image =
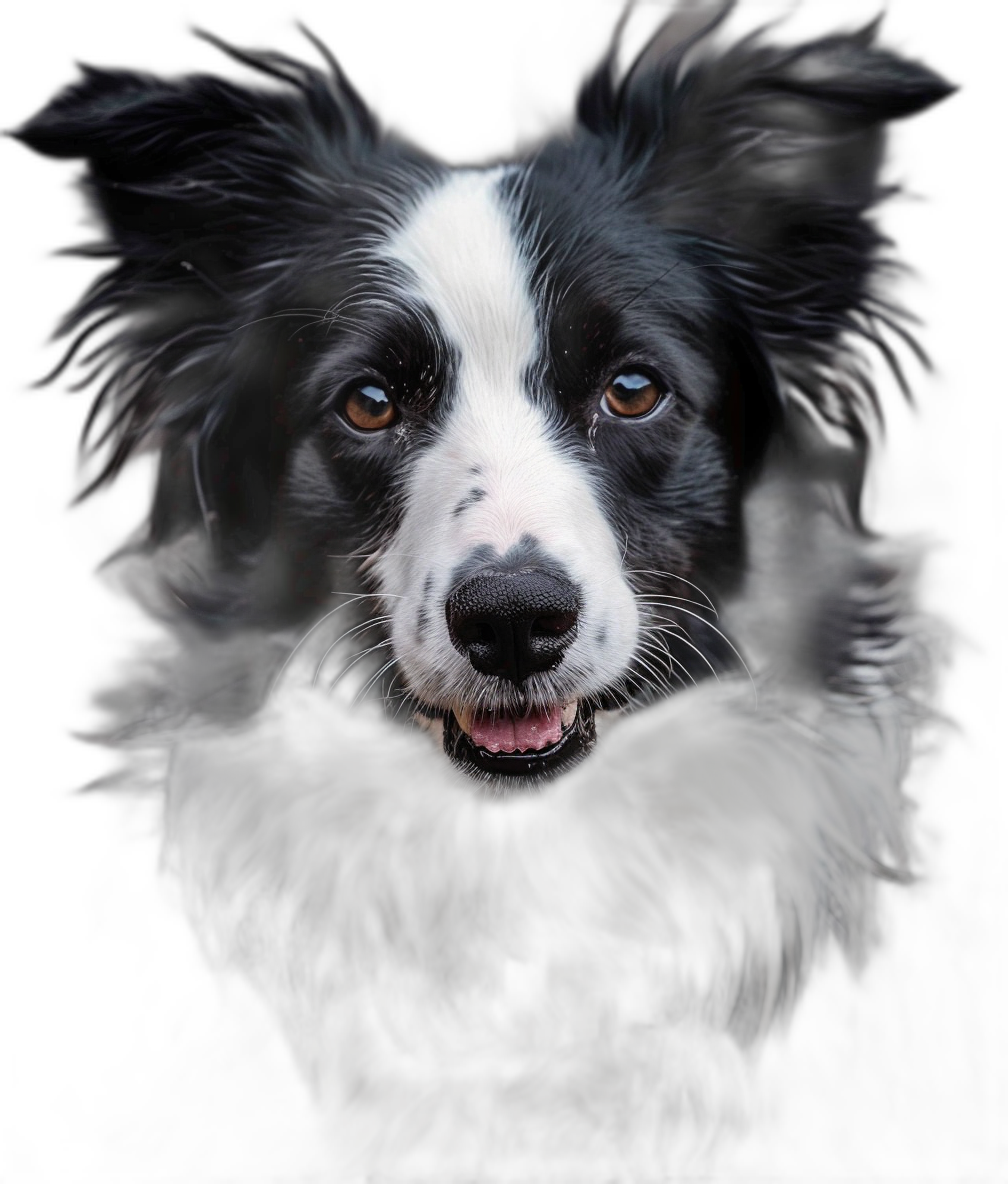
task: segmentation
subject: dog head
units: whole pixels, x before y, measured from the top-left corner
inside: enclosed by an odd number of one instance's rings
[[[612,51],[581,90],[574,129],[503,165],[453,170],[381,129],[331,57],[325,73],[280,55],[222,49],[281,85],[259,90],[203,75],[174,80],[92,68],[17,134],[38,152],[88,160],[86,187],[109,235],[99,250],[117,261],[68,317],[69,359],[92,333],[115,321],[121,327],[96,351],[101,384],[88,422],[107,455],[95,484],[111,479],[140,446],[161,450],[148,542],[155,550],[196,531],[206,537],[210,559],[181,599],[212,630],[237,622],[275,629],[318,619],[334,590],[378,606],[362,625],[360,656],[378,655],[373,677],[399,709],[437,723],[448,755],[473,774],[532,779],[567,766],[592,747],[595,712],[648,700],[741,661],[713,610],[741,580],[747,561],[742,505],[774,437],[785,436],[801,404],[860,446],[874,395],[853,348],[857,340],[879,343],[894,314],[872,287],[883,241],[872,224],[885,122],[923,110],[950,90],[934,73],[874,46],[875,27],[782,50],[751,39],[718,54],[706,47],[727,9],[672,17],[622,77]],[[856,512],[860,473],[845,491]]]

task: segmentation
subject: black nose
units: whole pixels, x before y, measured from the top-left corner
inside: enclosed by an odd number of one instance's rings
[[[533,673],[555,668],[576,636],[580,600],[576,585],[561,575],[534,570],[514,572],[493,572],[477,574],[458,584],[446,601],[446,616],[450,638],[456,649],[467,657],[477,672],[500,676],[519,686]]]

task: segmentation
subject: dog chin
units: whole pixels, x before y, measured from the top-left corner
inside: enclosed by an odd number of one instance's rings
[[[455,767],[499,793],[511,793],[534,788],[572,769],[592,751],[596,741],[595,708],[584,698],[576,698],[562,704],[554,703],[545,708],[527,708],[522,712],[477,713],[472,707],[461,707],[440,712],[425,708],[417,711],[415,721],[436,738]]]

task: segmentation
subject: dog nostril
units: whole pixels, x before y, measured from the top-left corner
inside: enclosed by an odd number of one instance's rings
[[[482,572],[463,581],[448,597],[445,610],[449,636],[456,649],[467,657],[477,671],[502,677],[519,686],[533,673],[551,669],[559,664],[576,635],[580,599],[577,587],[563,575],[534,570],[514,572]]]
[[[577,611],[567,613],[557,613],[539,616],[532,621],[530,631],[533,636],[556,637],[575,629],[578,616]]]
[[[449,632],[456,647],[489,646],[497,644],[497,631],[493,624],[487,621],[471,617],[463,611],[449,614]]]

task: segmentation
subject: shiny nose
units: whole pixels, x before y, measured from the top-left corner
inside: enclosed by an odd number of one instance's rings
[[[576,636],[580,599],[576,585],[561,575],[533,570],[529,571],[480,573],[466,579],[453,590],[446,601],[446,617],[450,639],[457,650],[467,657],[477,671],[507,679],[518,687],[534,672],[549,670],[557,665]]]

